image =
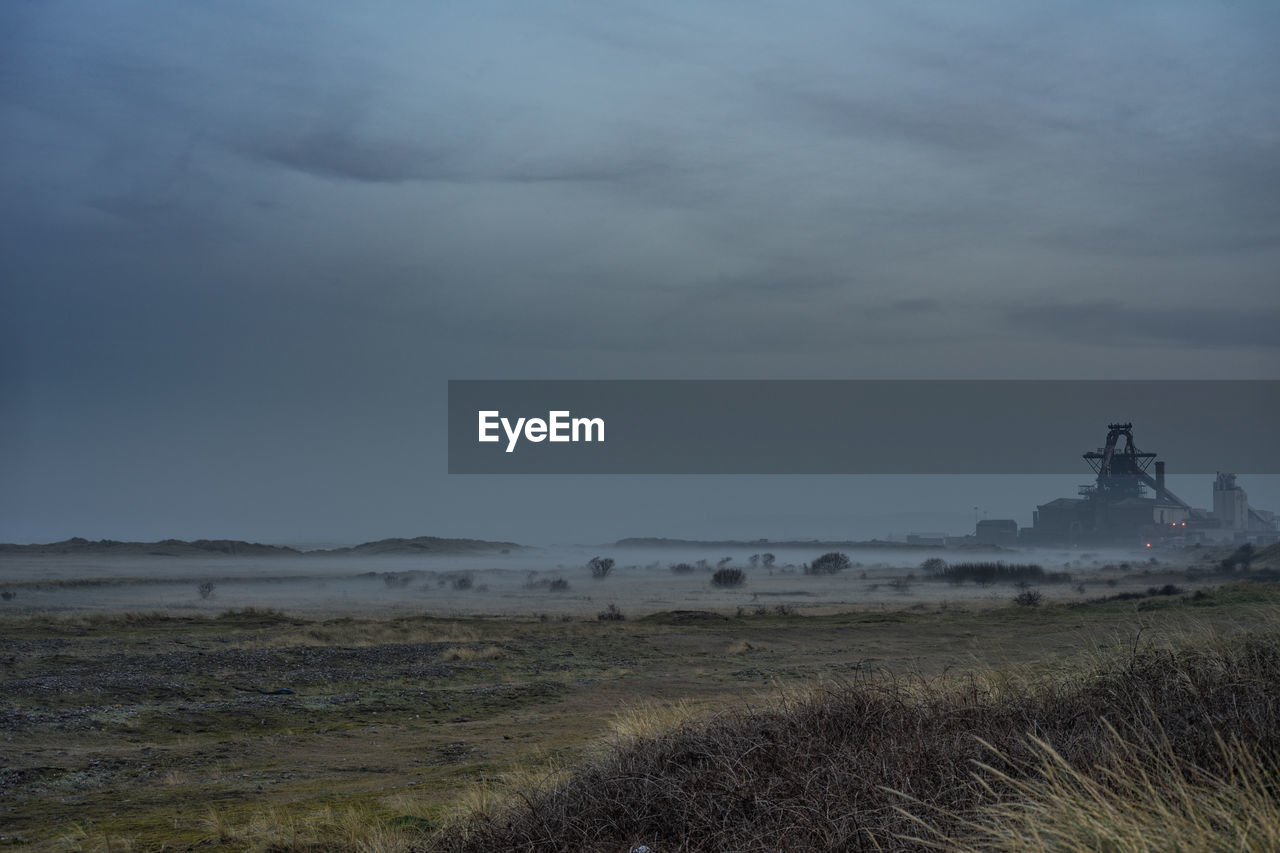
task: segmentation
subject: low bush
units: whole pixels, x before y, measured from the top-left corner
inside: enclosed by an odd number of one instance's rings
[[[1001,562],[973,562],[944,565],[935,572],[934,577],[958,584],[967,581],[973,581],[985,586],[993,583],[1032,582],[1071,582],[1070,574],[1063,572],[1046,573],[1041,565],[1035,564],[1008,564]]]
[[[1181,595],[1185,592],[1182,588],[1172,584],[1168,584],[1162,587],[1150,587],[1144,592],[1126,592],[1094,599],[1094,603],[1102,603],[1116,601],[1138,600],[1155,597]],[[1200,600],[1210,596],[1200,589],[1193,597],[1194,600]]]
[[[1028,589],[1019,593],[1014,599],[1015,605],[1030,607],[1039,607],[1044,597],[1040,591],[1032,589]]]
[[[1235,572],[1238,568],[1243,571],[1248,571],[1255,556],[1255,549],[1252,544],[1246,543],[1237,548],[1231,555],[1221,561],[1219,565],[1220,570],[1225,573]]]
[[[712,586],[723,588],[729,588],[741,586],[745,583],[746,579],[745,573],[741,569],[735,568],[722,568],[715,571],[711,579]]]
[[[820,556],[805,566],[804,573],[813,575],[832,574],[848,569],[852,566],[852,562],[846,554],[839,552],[829,552]]]
[[[928,576],[937,576],[946,569],[947,563],[944,559],[937,557],[925,559],[920,565],[920,569]]]
[[[600,612],[597,616],[598,621],[624,621],[626,617],[619,609],[616,604],[610,603],[604,611]]]
[[[562,592],[570,589],[570,583],[566,579],[558,577],[554,578],[537,578],[535,574],[531,573],[530,577],[526,581],[523,588],[530,591],[535,591],[544,590],[550,592]]]

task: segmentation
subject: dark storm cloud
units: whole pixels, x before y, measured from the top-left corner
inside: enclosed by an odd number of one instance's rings
[[[251,141],[235,146],[243,154],[318,177],[380,183],[425,182],[481,183],[486,182],[541,183],[570,182],[615,182],[651,180],[669,175],[672,171],[670,163],[639,146],[582,151],[571,157],[562,152],[551,156],[476,157],[462,141],[428,146],[390,138],[369,138],[356,127],[291,136],[282,134],[273,139]]]
[[[378,183],[396,183],[413,180],[445,180],[461,178],[457,161],[461,149],[444,147],[433,150],[414,146],[398,140],[364,138],[352,129],[324,131],[298,136],[248,143],[242,149],[245,153],[285,167],[321,177],[345,179]]]

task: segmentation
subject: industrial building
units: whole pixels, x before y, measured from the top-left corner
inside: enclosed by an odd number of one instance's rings
[[[1194,508],[1167,488],[1165,481],[1165,463],[1155,453],[1139,451],[1133,439],[1133,423],[1111,423],[1104,446],[1082,454],[1097,476],[1094,483],[1080,487],[1079,497],[1055,499],[1035,509],[1032,527],[1020,530],[1019,542],[1035,545],[1085,545],[1104,544],[1142,546],[1204,542],[1252,542],[1263,544],[1280,540],[1275,514],[1250,507],[1244,489],[1236,484],[1235,474],[1219,473],[1213,484],[1213,510]],[[975,536],[980,542],[997,536],[996,528],[983,529],[981,521]]]
[[[1016,521],[1009,519],[984,519],[976,523],[975,540],[978,544],[1004,546],[1012,546],[1018,544],[1019,530]]]

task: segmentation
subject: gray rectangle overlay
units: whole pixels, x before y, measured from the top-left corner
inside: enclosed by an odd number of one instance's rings
[[[1110,422],[1132,422],[1135,445],[1167,462],[1168,473],[1280,474],[1280,381],[1270,380],[748,380],[457,380],[449,382],[448,456],[450,474],[1016,474],[1092,474],[1080,455],[1103,445]],[[496,441],[480,443],[478,412],[495,410],[513,426],[519,418],[547,420],[551,411],[604,421],[604,441],[531,441],[522,432],[512,449],[504,428],[495,426]],[[566,420],[559,437],[571,434]]]

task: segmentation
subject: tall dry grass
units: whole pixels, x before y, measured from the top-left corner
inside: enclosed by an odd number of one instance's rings
[[[772,706],[742,707],[646,736],[624,739],[576,770],[507,798],[494,798],[435,837],[432,849],[454,853],[489,851],[625,851],[643,843],[658,851],[897,850],[907,849],[1110,850],[1180,849],[1137,845],[1145,823],[1202,845],[1193,849],[1264,849],[1278,830],[1272,769],[1280,756],[1280,637],[1278,630],[1178,645],[1138,641],[1096,665],[1039,679],[955,679],[926,683],[868,676],[854,683],[786,697]]]
[[[1111,759],[1106,766],[1090,768],[1074,765],[1043,739],[1031,739],[1036,758],[1013,773],[985,765],[976,778],[991,800],[972,817],[951,816],[963,828],[960,839],[947,838],[926,820],[920,820],[925,834],[912,840],[936,849],[966,853],[1192,853],[1210,852],[1265,853],[1280,850],[1280,793],[1276,768],[1238,740],[1219,741],[1218,769],[1212,771],[1182,758],[1167,740],[1154,747],[1135,745],[1110,727]],[[1007,764],[1008,758],[993,750]]]
[[[411,853],[422,850],[427,838],[426,820],[417,821],[404,803],[397,803],[395,818],[385,805],[370,803],[355,803],[342,806],[318,808],[302,814],[280,808],[263,809],[244,823],[233,823],[212,809],[202,823],[206,831],[200,846],[277,853],[321,853],[325,851],[350,851],[354,853]]]

